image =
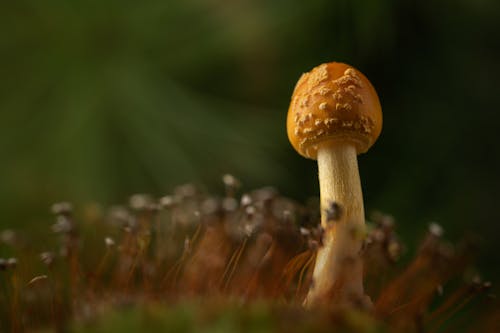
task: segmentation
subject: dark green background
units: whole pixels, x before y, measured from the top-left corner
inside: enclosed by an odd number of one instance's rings
[[[90,1],[13,1],[0,3],[0,228],[19,228],[46,223],[50,203],[67,199],[81,206],[94,200],[106,205],[123,201],[132,193],[146,192],[158,195],[168,193],[176,185],[190,180],[213,191],[221,191],[220,176],[229,171],[241,179],[246,189],[273,184],[286,195],[302,200],[318,193],[316,164],[297,155],[286,140],[285,119],[292,89],[300,74],[325,61],[349,62],[367,75],[379,93],[384,113],[384,131],[375,146],[359,160],[367,211],[378,209],[395,215],[404,240],[415,245],[431,220],[443,224],[448,237],[456,239],[470,231],[481,235],[481,268],[492,278],[498,271],[494,264],[498,258],[500,165],[498,142],[500,112],[497,101],[500,93],[500,2],[495,0],[449,0],[431,1],[389,0],[227,1],[217,0]]]

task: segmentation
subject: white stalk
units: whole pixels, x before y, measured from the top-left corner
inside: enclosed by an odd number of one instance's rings
[[[333,303],[339,305],[351,304],[358,301],[364,300],[362,263],[360,253],[365,224],[364,209],[357,159],[357,154],[354,145],[343,142],[337,144],[323,145],[319,147],[317,156],[319,175],[321,206],[321,224],[325,231],[323,242],[323,247],[319,249],[313,274],[313,282],[305,301],[306,306],[312,306],[322,303]],[[341,206],[342,214],[338,221],[328,221],[327,211],[330,206],[334,202]]]

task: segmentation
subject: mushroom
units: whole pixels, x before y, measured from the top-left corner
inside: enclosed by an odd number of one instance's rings
[[[323,245],[318,251],[311,286],[305,300],[306,307],[324,303],[343,305],[370,301],[363,291],[362,268],[360,253],[364,236],[365,219],[362,194],[357,161],[357,154],[365,153],[373,144],[381,133],[382,121],[381,107],[376,91],[366,77],[356,69],[344,63],[331,62],[321,65],[302,75],[295,87],[287,117],[287,127],[288,137],[292,145],[299,154],[310,159],[317,159],[318,164],[321,204],[321,224],[325,231]]]

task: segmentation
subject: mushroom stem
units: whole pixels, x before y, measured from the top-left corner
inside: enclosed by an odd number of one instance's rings
[[[312,306],[323,303],[334,303],[338,305],[351,304],[365,299],[362,277],[362,262],[359,254],[362,246],[362,237],[365,223],[362,193],[357,161],[357,153],[354,145],[344,142],[333,144],[324,144],[319,147],[317,156],[319,175],[321,206],[321,224],[325,231],[323,245],[318,251],[313,276],[313,283],[305,300],[305,306]],[[337,221],[329,215],[328,211],[333,202],[338,204],[342,211]]]

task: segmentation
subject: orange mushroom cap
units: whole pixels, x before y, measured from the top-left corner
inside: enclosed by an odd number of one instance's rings
[[[298,153],[307,158],[316,159],[318,146],[327,143],[349,143],[355,146],[358,154],[366,152],[373,144],[380,134],[382,126],[382,115],[380,102],[375,90],[367,78],[359,71],[344,63],[331,62],[314,68],[309,72],[303,74],[297,83],[292,96],[287,118],[287,127],[288,137],[292,145]]]

